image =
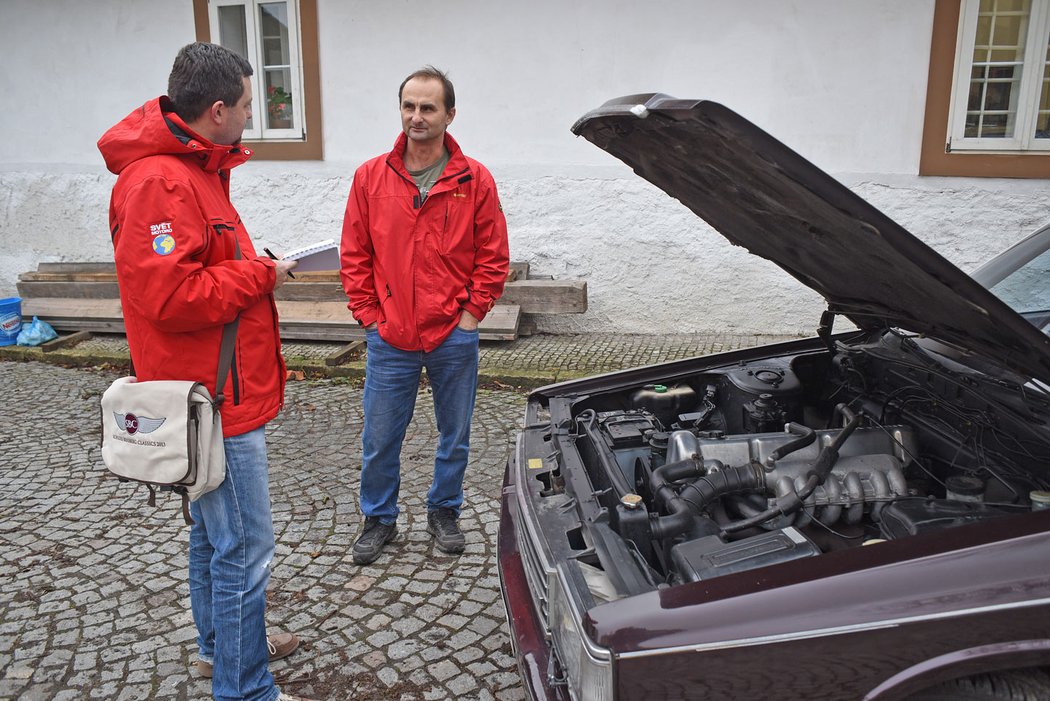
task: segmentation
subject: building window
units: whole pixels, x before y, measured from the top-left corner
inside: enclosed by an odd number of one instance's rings
[[[1011,151],[1050,150],[1050,0],[964,0],[960,20],[959,47],[952,102],[951,135],[947,146],[952,150],[976,150]]]
[[[1050,0],[936,0],[920,174],[1004,177],[1050,177]]]
[[[252,64],[253,114],[244,131],[244,142],[251,144],[257,158],[290,159],[321,159],[319,79],[317,73],[316,0],[193,0],[198,40],[221,44],[241,54]]]

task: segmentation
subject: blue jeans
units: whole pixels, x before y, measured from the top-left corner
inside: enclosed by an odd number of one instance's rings
[[[213,697],[220,700],[273,701],[280,694],[268,669],[269,661],[264,618],[266,589],[275,546],[268,487],[268,469],[264,429],[259,428],[241,435],[225,438],[226,478],[220,487],[202,496],[190,505],[191,516],[195,522],[190,531],[189,572],[191,606],[198,633],[199,658],[213,663]]]
[[[364,399],[363,462],[361,478],[361,512],[368,517],[375,517],[384,523],[395,523],[399,512],[397,504],[400,484],[400,450],[414,409],[422,368],[426,369],[433,392],[435,415],[439,438],[435,459],[433,479],[427,498],[427,509],[450,508],[458,514],[463,502],[463,481],[468,459],[470,428],[477,387],[478,367],[478,332],[456,329],[432,352],[400,350],[386,343],[374,329],[366,331],[367,349]]]

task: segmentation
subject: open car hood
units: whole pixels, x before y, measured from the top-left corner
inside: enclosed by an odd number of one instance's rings
[[[1050,383],[1050,339],[987,290],[863,199],[758,127],[722,105],[709,101],[683,100],[660,94],[640,94],[615,99],[582,117],[571,129],[631,166],[636,173],[686,205],[733,243],[775,263],[827,299],[830,311],[844,315],[863,330],[894,327],[923,334],[982,355],[1024,375]]]

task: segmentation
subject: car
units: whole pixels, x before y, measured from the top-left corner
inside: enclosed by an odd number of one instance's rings
[[[507,464],[498,541],[498,565],[515,654],[528,699],[569,701],[696,699],[852,700],[1050,699],[1050,336],[1050,225],[968,276],[892,220],[754,124],[720,104],[645,93],[612,100],[578,120],[572,130],[619,159],[701,217],[731,242],[769,260],[827,299],[812,338],[632,369],[543,387],[528,394],[524,421]]]

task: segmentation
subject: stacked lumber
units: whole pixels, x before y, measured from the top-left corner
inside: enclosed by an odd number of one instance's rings
[[[73,262],[69,263],[39,263],[37,271],[20,274],[17,286],[24,317],[38,316],[60,331],[82,331],[98,333],[124,333],[124,326],[115,271],[113,263]],[[364,338],[364,332],[351,316],[346,306],[346,299],[336,272],[302,273],[281,287],[275,296],[280,319],[281,339],[338,342],[348,342]],[[503,298],[479,325],[481,340],[514,340],[528,328],[521,320],[531,314],[583,313],[587,308],[586,281],[529,280],[527,263],[512,263]]]

